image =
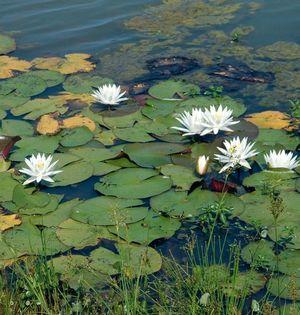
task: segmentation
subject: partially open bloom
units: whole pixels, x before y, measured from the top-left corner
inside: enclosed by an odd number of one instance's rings
[[[56,165],[58,161],[51,163],[54,156],[50,155],[46,158],[45,154],[42,154],[38,153],[37,156],[32,155],[29,159],[25,159],[25,163],[27,164],[28,168],[24,168],[20,170],[20,172],[30,176],[22,185],[26,185],[35,181],[39,184],[42,180],[50,182],[54,182],[54,180],[50,177],[52,176],[61,172],[63,171],[59,170],[54,171],[55,165]]]
[[[231,131],[233,130],[228,127],[230,126],[239,123],[239,121],[233,121],[232,112],[232,110],[229,110],[227,107],[223,108],[221,104],[217,109],[215,106],[210,106],[209,110],[207,109],[206,108],[203,114],[203,120],[202,122],[203,130],[201,133],[202,136],[208,134],[212,133],[215,134],[219,133],[219,131]]]
[[[260,306],[258,302],[258,300],[257,302],[254,298],[251,303],[251,308],[254,313],[256,313],[260,312]]]
[[[174,129],[184,132],[183,136],[195,135],[198,134],[200,135],[203,130],[203,124],[202,126],[203,117],[203,113],[201,109],[193,108],[191,113],[186,111],[180,114],[179,115],[179,116],[175,118],[184,126],[182,127],[171,127]]]
[[[197,172],[201,175],[205,175],[208,169],[209,159],[209,157],[207,157],[204,155],[201,156],[200,155],[197,161],[197,165],[196,168]]]
[[[207,306],[209,302],[209,300],[210,294],[208,293],[204,293],[200,298],[200,305]]]
[[[292,170],[300,165],[300,161],[297,161],[297,156],[293,156],[293,153],[291,152],[288,153],[281,149],[278,153],[274,150],[273,150],[268,153],[270,154],[265,154],[264,157],[266,162],[269,166],[271,168],[283,168],[287,169]]]
[[[121,102],[126,100],[129,98],[123,97],[126,92],[127,91],[121,92],[121,87],[114,84],[113,85],[107,84],[109,85],[104,85],[100,87],[92,93],[92,95],[98,103],[99,102],[108,105],[117,105]]]
[[[251,168],[250,164],[248,163],[247,159],[252,157],[259,153],[255,150],[252,150],[254,143],[248,143],[248,138],[243,138],[241,141],[239,137],[235,137],[230,141],[225,140],[224,143],[225,148],[217,148],[224,155],[215,154],[215,159],[226,165],[220,170],[220,173],[225,171],[230,168],[235,168],[238,166],[243,166],[249,169]]]

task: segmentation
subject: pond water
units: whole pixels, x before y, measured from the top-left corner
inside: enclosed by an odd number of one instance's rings
[[[77,268],[85,277],[88,267],[107,276],[119,274],[117,264],[122,261],[133,275],[137,273],[144,254],[150,260],[141,273],[150,274],[161,269],[161,253],[168,255],[170,251],[181,262],[185,240],[195,233],[200,244],[211,243],[211,237],[226,239],[225,253],[224,262],[228,262],[230,245],[238,243],[242,246],[240,279],[247,278],[248,310],[251,299],[282,298],[283,303],[300,299],[299,193],[300,189],[299,166],[293,171],[269,170],[262,155],[273,149],[285,149],[297,154],[299,150],[300,88],[300,47],[298,30],[300,26],[300,2],[276,0],[243,1],[151,0],[93,0],[89,1],[77,0],[2,0],[0,8],[0,136],[21,138],[5,157],[11,164],[1,161],[0,203],[7,216],[18,214],[2,231],[0,241],[0,267],[4,267],[11,259],[38,254],[55,255],[52,261],[57,272],[74,288]],[[185,110],[203,109],[215,104],[222,104],[230,109],[235,120],[239,117],[239,124],[232,126],[233,134],[220,132],[216,135],[186,137],[171,127],[179,126],[176,117]],[[226,175],[219,173],[221,166],[212,161],[225,138],[231,135],[248,138],[260,153],[251,159],[251,170],[239,169]],[[54,176],[55,183],[25,188],[22,184],[27,177],[19,173],[26,157],[39,152],[53,155],[63,173]],[[109,83],[120,84],[129,100],[115,109],[96,103],[90,93],[97,87]],[[197,158],[205,153],[211,161],[208,173],[203,176],[196,173]],[[296,299],[289,291],[289,278],[294,277],[297,295]],[[87,278],[87,283],[97,286],[104,281]],[[283,209],[275,219],[274,210]],[[5,37],[15,38],[16,45],[10,40]],[[246,274],[250,267],[252,275]]]

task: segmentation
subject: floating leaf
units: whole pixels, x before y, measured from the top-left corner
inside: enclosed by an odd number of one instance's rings
[[[279,276],[275,277],[272,277],[267,284],[267,288],[268,292],[275,296],[277,296],[281,298],[293,300],[299,300],[300,298],[300,278],[297,278],[293,276]]]
[[[100,87],[106,84],[114,84],[113,80],[96,75],[86,74],[77,74],[75,75],[69,76],[65,82],[64,81],[63,88],[67,91],[73,93],[81,94],[82,93],[91,94],[95,88]]]
[[[29,101],[29,97],[25,97],[14,94],[11,94],[7,95],[0,95],[0,108],[3,110],[9,110],[15,107],[22,105],[28,101]],[[0,85],[0,91],[1,89],[1,83]]]
[[[0,34],[0,55],[5,54],[7,54],[15,50],[16,48],[16,43],[14,39],[6,35],[2,34]]]
[[[194,175],[195,171],[186,167],[180,165],[168,164],[160,167],[160,171],[163,175],[168,176],[170,177],[173,183],[176,187],[176,190],[181,191],[189,190],[194,182],[200,181],[202,180]]]
[[[0,212],[0,230],[1,232],[11,228],[17,225],[19,225],[21,224],[21,220],[19,218],[16,214],[8,215]]]
[[[73,148],[68,151],[68,152],[77,156],[88,162],[98,162],[110,159],[117,157],[119,153],[111,150],[104,147],[87,147],[81,146],[83,147]]]
[[[87,60],[91,57],[89,54],[81,54],[69,54],[65,55],[65,58],[54,57],[46,58],[36,58],[32,61],[32,65],[39,69],[45,69],[57,71],[63,74],[70,74],[78,72],[89,72],[96,68],[94,64]]]
[[[126,169],[122,169],[112,173],[105,176],[100,179],[100,183],[95,184],[95,189],[101,192],[102,194],[116,196],[120,198],[146,198],[152,196],[157,195],[171,188],[172,184],[171,180],[169,178],[165,178],[159,175],[157,171],[149,169],[133,168]]]
[[[66,186],[79,183],[84,181],[93,176],[94,169],[92,165],[89,163],[83,161],[79,161],[67,165],[61,169],[63,171],[62,172],[54,176],[53,178],[55,182],[49,184],[47,185],[53,187]]]
[[[179,229],[181,225],[179,221],[175,219],[164,217],[153,212],[151,210],[144,219],[138,222],[131,224],[125,226],[109,227],[109,231],[115,234],[119,237],[129,242],[133,242],[145,245],[149,244],[153,241],[157,239],[164,238],[170,238]]]
[[[125,145],[123,150],[129,157],[133,161],[140,166],[145,167],[157,167],[162,165],[171,163],[171,154],[182,152],[187,148],[184,146],[179,144],[167,143],[153,142],[155,143],[149,143],[145,146],[144,144],[140,143],[129,144]]]
[[[294,137],[289,136],[286,131],[282,130],[270,129],[259,129],[259,135],[256,141],[260,142],[264,145],[268,145],[273,146],[277,144],[282,144],[286,149],[291,150],[295,150],[298,145],[300,144],[299,137],[296,136]]]
[[[52,117],[54,116],[50,115],[43,115],[40,119],[37,125],[37,131],[39,134],[46,135],[53,135],[57,134],[60,130],[60,128],[59,121]]]
[[[41,116],[46,114],[58,112],[58,113],[63,114],[68,110],[66,106],[64,101],[57,99],[41,99],[37,98],[27,102],[20,106],[16,107],[14,107],[11,111],[11,113],[15,116],[19,116],[27,114],[24,118],[24,119],[35,120]]]
[[[76,249],[80,249],[89,246],[93,246],[97,244],[102,238],[108,239],[112,239],[115,237],[111,234],[110,234],[107,228],[103,226],[96,226],[89,224],[82,223],[71,219],[68,219],[60,224],[56,232],[58,239],[64,244],[71,247],[75,247]]]
[[[247,116],[245,119],[256,125],[261,128],[282,129],[288,128],[291,122],[291,121],[290,117],[286,114],[278,111],[263,111],[265,112],[255,113]]]
[[[144,207],[139,207],[144,203],[140,200],[134,199],[119,199],[119,198],[103,196],[104,197],[98,197],[84,201],[84,202],[77,206],[72,210],[71,218],[77,221],[90,224],[97,225],[114,225],[128,223],[132,223],[143,219],[147,215],[148,209]]]
[[[77,115],[72,117],[67,118],[62,121],[62,128],[66,128],[70,129],[78,127],[85,126],[92,132],[94,132],[96,128],[96,125],[94,121],[87,117],[85,117],[81,115]]]
[[[13,197],[13,193],[15,188],[18,184],[18,182],[17,181],[13,179],[11,174],[7,172],[1,172],[0,175],[0,202],[11,201]]]
[[[19,58],[14,57],[4,56],[0,56],[0,79],[2,79],[9,78],[14,76],[14,71],[17,71],[24,72],[29,70],[31,66],[31,63],[27,61],[18,59]],[[1,45],[1,41],[0,41],[0,45]],[[1,40],[1,36],[0,39]],[[0,47],[1,50],[1,46]]]
[[[183,81],[179,81],[169,80],[157,84],[149,89],[149,94],[153,97],[160,99],[181,99],[185,96],[199,94],[200,90],[200,88],[196,85],[187,83]]]
[[[23,161],[25,157],[29,156],[30,155],[40,153],[51,154],[55,151],[59,144],[59,138],[51,136],[37,136],[33,137],[24,137],[14,145],[19,149],[17,149],[10,155],[10,159],[13,161]],[[22,122],[24,121],[19,121]]]
[[[65,129],[61,134],[62,137],[60,141],[60,144],[65,147],[71,147],[80,146],[85,144],[90,141],[93,137],[93,133],[85,126],[81,127],[79,127],[72,129]]]
[[[2,127],[0,131],[1,134],[4,135],[13,137],[16,136],[29,136],[33,135],[34,131],[34,130],[31,124],[25,121],[15,120],[10,119],[6,119],[2,121]]]

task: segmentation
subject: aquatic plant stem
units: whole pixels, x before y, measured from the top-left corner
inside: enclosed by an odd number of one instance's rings
[[[216,215],[214,219],[213,225],[211,230],[210,233],[206,249],[206,255],[207,257],[208,253],[211,243],[213,235],[218,218],[220,214],[220,210],[221,210],[224,199],[227,192],[226,193],[225,189],[230,173],[227,173],[225,179],[224,184],[222,190],[222,197],[220,202],[219,203],[218,209]]]

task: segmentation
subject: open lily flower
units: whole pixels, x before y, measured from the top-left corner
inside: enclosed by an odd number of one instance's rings
[[[191,113],[186,111],[185,111],[175,118],[184,126],[182,127],[172,127],[172,128],[183,132],[183,136],[187,136],[199,134],[200,135],[203,130],[202,122],[203,120],[203,113],[200,109],[194,108]]]
[[[224,155],[215,154],[215,159],[226,165],[220,170],[220,174],[230,168],[235,168],[239,166],[243,166],[251,170],[251,167],[247,160],[248,159],[258,154],[257,150],[252,150],[254,143],[248,143],[248,138],[243,138],[241,141],[239,137],[235,137],[230,141],[225,140],[224,143],[225,148],[217,148]]]
[[[119,105],[119,103],[123,101],[128,100],[128,98],[124,97],[122,96],[124,96],[126,92],[121,92],[121,87],[114,84],[113,85],[107,84],[109,85],[104,85],[100,87],[91,94],[95,99],[98,102],[108,105]]]
[[[270,154],[265,154],[264,157],[266,162],[269,166],[271,168],[283,168],[287,169],[292,170],[300,165],[300,161],[297,161],[297,156],[293,156],[293,153],[291,152],[288,153],[281,149],[278,153],[274,150],[273,150],[268,153]]]
[[[54,171],[55,165],[56,165],[58,161],[51,163],[54,156],[50,155],[46,158],[45,154],[42,154],[38,153],[37,156],[32,155],[29,159],[25,159],[25,163],[27,164],[28,168],[24,168],[20,170],[20,172],[30,176],[23,184],[24,185],[34,182],[40,183],[42,180],[50,182],[54,182],[54,180],[50,177],[52,176],[61,172],[63,171],[59,170]]]
[[[203,130],[201,133],[202,136],[211,133],[216,134],[220,131],[231,131],[233,130],[228,127],[230,126],[239,123],[239,121],[233,121],[232,112],[232,110],[229,110],[227,107],[223,108],[221,104],[217,109],[215,106],[210,106],[210,110],[206,109],[205,110],[203,114],[203,123],[202,121]]]

